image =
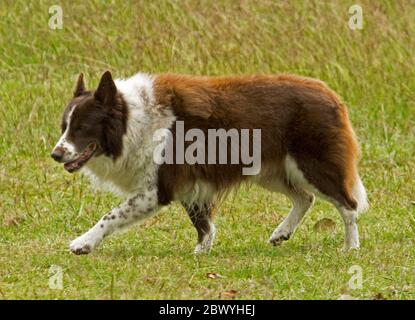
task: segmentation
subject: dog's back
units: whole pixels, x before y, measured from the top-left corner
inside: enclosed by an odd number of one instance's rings
[[[287,156],[295,162],[304,175],[305,179],[323,194],[334,199],[340,204],[349,209],[356,209],[358,199],[353,198],[353,189],[358,180],[356,169],[358,154],[358,146],[348,118],[347,110],[333,91],[320,81],[296,76],[207,77],[195,77],[171,75],[162,75],[155,78],[155,94],[161,105],[171,108],[178,121],[184,121],[185,131],[195,128],[202,130],[207,138],[209,129],[261,129],[261,157],[262,167],[268,172],[283,173],[286,179],[290,176],[285,167]],[[201,179],[214,185],[220,190],[247,178],[241,175],[241,164],[210,164],[185,165],[173,169],[168,164],[161,168],[162,174],[173,175],[165,178],[167,184],[176,184],[166,188],[166,192],[177,192],[188,183],[175,183],[184,179],[196,180]],[[232,150],[229,144],[228,153]]]

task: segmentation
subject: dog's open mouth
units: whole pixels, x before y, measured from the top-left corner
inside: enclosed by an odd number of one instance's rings
[[[94,143],[90,143],[84,150],[78,158],[72,161],[65,163],[64,166],[65,170],[66,170],[71,173],[76,171],[80,169],[93,155],[97,149],[97,145]]]

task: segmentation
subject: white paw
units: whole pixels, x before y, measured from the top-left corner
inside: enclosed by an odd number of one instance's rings
[[[87,233],[77,238],[71,242],[70,247],[71,252],[77,255],[85,254],[89,254],[95,248],[98,243],[98,242],[94,236],[90,234]]]
[[[214,226],[215,225],[212,225],[210,234],[206,235],[202,242],[198,243],[194,251],[195,254],[200,254],[209,253],[213,244],[214,238],[215,238],[216,230]]]
[[[360,246],[359,243],[355,243],[353,244],[345,244],[342,249],[343,252],[349,252],[358,251],[360,250]]]
[[[291,231],[285,228],[282,228],[278,227],[272,234],[269,240],[269,242],[275,246],[276,246],[280,245],[283,241],[287,241],[290,237],[292,233]]]

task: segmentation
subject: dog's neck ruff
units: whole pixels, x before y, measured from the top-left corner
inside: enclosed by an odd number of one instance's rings
[[[175,120],[175,118],[171,110],[167,110],[162,106],[158,105],[154,96],[153,87],[153,76],[139,73],[132,77],[127,79],[121,79],[115,80],[116,87],[126,103],[128,112],[127,130],[122,140],[123,146],[121,156],[114,160],[112,158],[102,155],[94,158],[89,161],[82,170],[82,173],[86,175],[96,187],[104,189],[125,197],[148,188],[149,186],[156,185],[157,173],[158,167],[153,159],[153,153],[155,146],[161,142],[153,141],[153,133],[158,129],[165,129],[170,128]]]

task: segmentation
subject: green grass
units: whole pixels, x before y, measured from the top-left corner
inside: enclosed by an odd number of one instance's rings
[[[63,30],[50,30],[48,8],[59,1],[4,1],[0,2],[0,298],[128,299],[173,298],[207,299],[218,298],[221,292],[234,289],[238,299],[336,299],[344,292],[357,298],[370,299],[377,297],[404,299],[415,299],[415,204],[414,186],[415,166],[415,41],[415,1],[362,1],[365,29],[353,31],[348,28],[348,9],[352,1],[202,1],[63,1]],[[362,247],[358,252],[342,253],[343,229],[339,216],[333,207],[319,200],[290,241],[277,249],[266,243],[270,233],[289,211],[290,204],[284,197],[255,188],[234,195],[225,202],[217,219],[218,236],[213,251],[209,256],[192,256],[196,233],[183,209],[176,205],[163,209],[162,213],[141,226],[110,238],[90,256],[76,256],[69,253],[68,242],[89,228],[104,213],[119,203],[119,199],[92,190],[85,179],[77,175],[70,175],[50,159],[49,154],[58,137],[61,113],[72,92],[76,75],[84,71],[89,86],[96,86],[101,73],[109,68],[117,78],[138,72],[172,72],[213,75],[265,73],[294,73],[320,78],[340,94],[349,107],[351,118],[362,147],[361,175],[369,193],[371,208],[360,220]],[[58,264],[63,270],[63,291],[48,288],[49,267]],[[349,289],[349,270],[355,264],[363,270],[363,285],[361,289]],[[325,216],[337,223],[334,232],[315,232],[312,226]],[[207,279],[206,272],[219,273],[223,278]]]

